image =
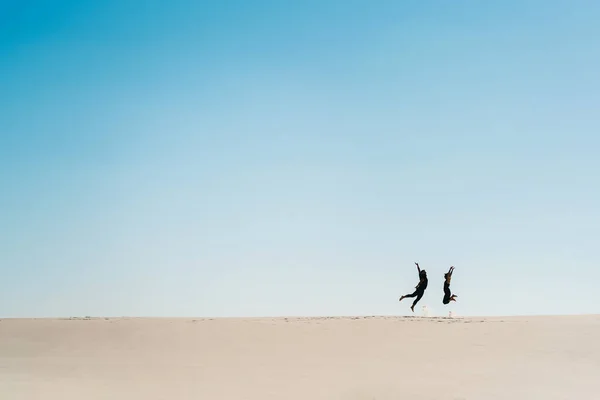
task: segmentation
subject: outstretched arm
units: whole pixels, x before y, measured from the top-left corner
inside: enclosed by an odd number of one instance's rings
[[[416,261],[415,264],[417,268],[419,274],[419,278],[422,278],[421,277],[420,275],[421,271],[419,265]],[[420,279],[418,285],[414,288],[418,289],[421,285],[422,283],[421,279]]]

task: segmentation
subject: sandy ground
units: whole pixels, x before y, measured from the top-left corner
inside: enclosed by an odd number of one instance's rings
[[[303,400],[324,399],[364,400],[405,399],[467,400],[502,399],[600,399],[600,316],[564,317],[460,318],[361,317],[229,319],[147,319],[143,318],[89,319],[5,319],[0,321],[0,398],[8,400],[31,399],[63,400],[102,399],[152,400],[201,399]]]

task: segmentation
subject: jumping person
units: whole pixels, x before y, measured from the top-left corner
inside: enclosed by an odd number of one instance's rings
[[[420,269],[419,264],[415,262],[418,270],[420,280],[418,284],[415,288],[415,292],[411,294],[401,296],[399,300],[400,302],[405,298],[409,298],[416,297],[410,309],[414,312],[414,307],[420,300],[423,296],[428,284],[428,280],[426,271]]]
[[[444,293],[443,304],[448,304],[452,301],[456,301],[456,299],[454,299],[458,296],[454,294],[451,294],[450,285],[451,280],[453,271],[455,267],[451,266],[448,272],[444,274],[445,281],[444,282]]]

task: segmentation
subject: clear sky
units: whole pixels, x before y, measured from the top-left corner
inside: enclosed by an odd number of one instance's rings
[[[456,265],[452,288],[460,301],[451,308],[458,315],[600,313],[600,84],[600,1],[385,1],[381,0],[229,1],[2,1],[0,8],[0,316],[231,316],[409,314],[410,299],[398,304],[398,296],[412,290],[418,281],[414,260],[429,272],[430,285],[421,303],[441,315],[450,310],[441,304],[443,274],[450,265]]]

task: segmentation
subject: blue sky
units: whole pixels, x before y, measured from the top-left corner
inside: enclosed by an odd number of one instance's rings
[[[596,284],[600,279],[600,24],[600,3],[592,1],[284,1],[26,1],[0,1],[0,315],[6,317],[92,315],[117,316],[217,316],[410,314],[410,302],[396,301],[418,283],[414,260],[429,272],[430,284],[422,303],[438,314],[485,315],[600,313]],[[452,286],[460,301],[449,308],[442,305],[442,274],[451,265],[457,266]]]

